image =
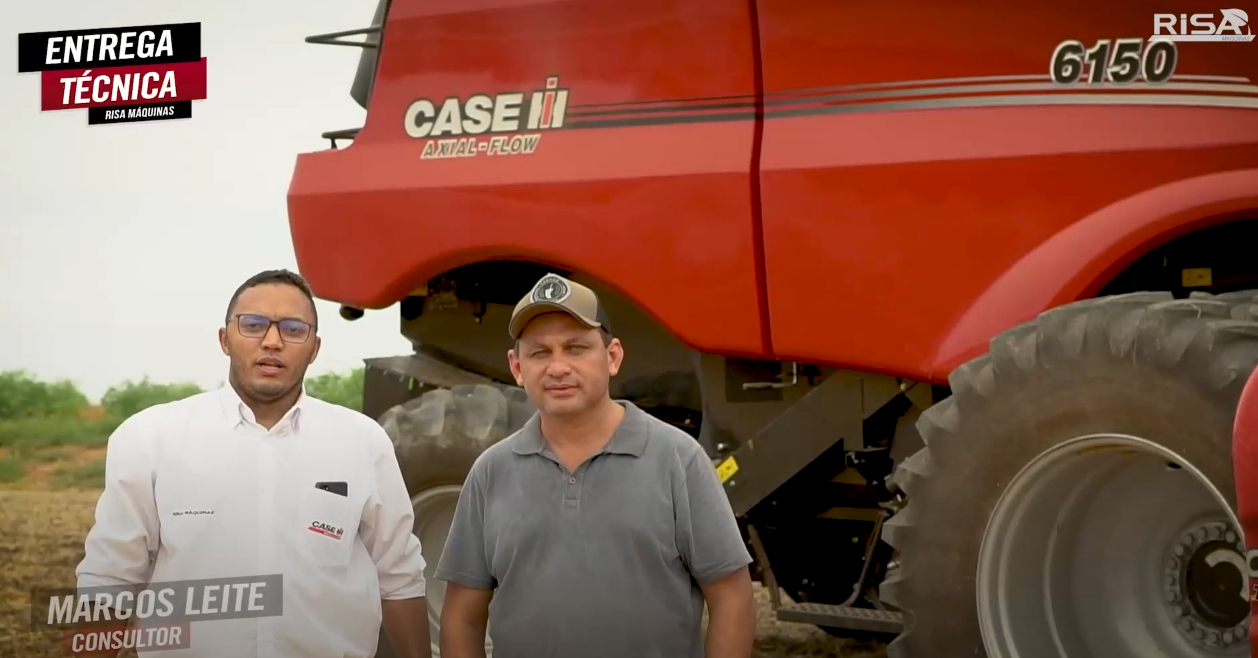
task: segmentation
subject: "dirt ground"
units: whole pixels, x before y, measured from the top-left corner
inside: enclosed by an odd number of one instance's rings
[[[93,521],[94,506],[99,493],[92,491],[72,490],[68,491],[0,491],[0,572],[0,658],[51,658],[62,655],[57,634],[34,634],[29,631],[29,593],[32,588],[74,587],[74,567],[83,556],[83,540]],[[757,597],[760,607],[756,646],[758,658],[881,658],[885,655],[880,647],[864,646],[836,639],[813,627],[777,622],[772,614],[767,590],[757,587]]]

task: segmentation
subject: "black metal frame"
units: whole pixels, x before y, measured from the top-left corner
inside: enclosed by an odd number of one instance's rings
[[[383,30],[383,24],[368,27],[309,36],[303,41],[310,44],[346,46],[367,49],[379,49]],[[362,128],[352,128],[325,132],[320,137],[329,140],[332,149],[338,149],[337,140],[353,140]],[[354,36],[376,37],[375,41],[368,39],[360,41],[345,40],[345,38]]]
[[[382,32],[383,26],[369,27],[310,36],[305,39],[306,43],[325,45],[335,45],[365,48],[379,48],[378,42],[360,41],[345,41],[340,39],[348,36],[369,35],[378,35]]]
[[[321,137],[330,141],[331,149],[337,149],[337,140],[340,139],[353,141],[362,128],[352,128],[346,129],[330,131],[322,133]]]

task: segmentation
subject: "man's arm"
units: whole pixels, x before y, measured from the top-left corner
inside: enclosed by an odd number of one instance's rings
[[[431,646],[426,596],[405,599],[382,600],[382,625],[396,656],[400,658],[431,658]]]
[[[142,412],[123,422],[109,438],[106,450],[105,487],[98,500],[95,512],[95,522],[85,539],[85,556],[76,568],[78,588],[132,586],[145,586],[151,574],[152,556],[156,555],[159,545],[160,523],[154,493],[153,457],[149,434],[143,425],[150,416]]]
[[[382,626],[398,658],[431,658],[431,651],[426,596],[425,563],[418,538],[413,534],[413,508],[390,440],[381,427],[374,426],[372,439],[375,487],[365,506],[360,525],[360,536],[376,567],[382,602]]]
[[[751,560],[730,505],[713,467],[702,450],[698,449],[685,467],[684,494],[677,501],[678,544],[684,561],[699,585],[709,609],[709,621],[705,657],[710,658],[748,658],[752,651],[756,621],[756,611],[748,566]]]
[[[454,518],[434,577],[447,582],[441,618],[440,647],[442,658],[486,658],[485,645],[489,604],[496,581],[492,574],[485,539],[485,474],[487,453],[482,453],[473,466],[461,490]]]
[[[114,596],[123,591],[135,592],[146,586],[151,575],[152,561],[158,550],[160,538],[160,523],[154,492],[154,467],[150,433],[144,425],[153,417],[142,412],[127,419],[108,438],[105,459],[105,487],[98,500],[95,512],[95,521],[85,540],[85,555],[76,569],[78,593],[93,597],[98,593],[107,592]],[[118,627],[131,628],[137,621],[132,614],[126,622],[119,622]],[[102,658],[113,658],[121,649],[101,653]],[[110,615],[116,618],[117,609]]]
[[[756,624],[756,611],[749,568],[744,566],[725,576],[700,586],[709,611],[709,622],[705,645],[707,658],[746,658],[751,655]]]
[[[450,580],[447,584],[441,618],[441,635],[440,640],[441,656],[449,658],[486,658],[485,643],[488,618],[488,609],[493,590],[468,587]]]

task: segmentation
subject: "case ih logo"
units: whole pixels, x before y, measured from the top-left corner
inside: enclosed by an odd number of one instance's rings
[[[323,523],[315,520],[308,529],[312,531],[338,540],[342,538],[344,529]]]
[[[431,159],[530,154],[539,146],[542,135],[539,131],[562,128],[569,90],[559,87],[558,75],[547,78],[544,89],[527,92],[512,92],[493,95],[477,94],[464,99],[456,96],[447,97],[439,105],[430,99],[419,99],[411,103],[405,114],[404,124],[407,135],[416,139],[426,139],[420,159]]]

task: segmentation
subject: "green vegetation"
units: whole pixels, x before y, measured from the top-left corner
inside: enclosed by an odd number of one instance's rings
[[[328,373],[306,379],[306,391],[311,396],[335,404],[361,411],[365,370],[360,367],[347,374]]]
[[[105,474],[105,463],[103,458],[99,458],[82,464],[67,464],[57,467],[52,474],[53,479],[52,484],[58,488],[101,488]]]
[[[88,400],[71,381],[63,380],[48,382],[38,380],[25,371],[12,371],[0,372],[0,420],[61,416],[75,413],[88,406]]]
[[[138,382],[127,381],[108,389],[101,399],[101,405],[106,415],[113,418],[124,419],[151,406],[182,399],[203,392],[203,389],[195,384],[187,383],[160,384],[151,382],[147,377]]]
[[[193,383],[158,383],[145,378],[139,381],[126,381],[108,389],[97,405],[93,405],[74,383],[66,380],[44,381],[25,371],[0,371],[0,485],[18,486],[31,475],[32,469],[43,466],[49,477],[49,485],[57,487],[90,488],[99,487],[104,475],[103,449],[110,435],[124,419],[148,407],[188,397],[203,391]],[[357,410],[361,410],[364,370],[359,368],[345,374],[328,373],[307,379],[306,386],[310,396]]]
[[[24,477],[25,469],[25,464],[20,458],[12,457],[0,458],[0,483],[11,483],[19,481]]]

